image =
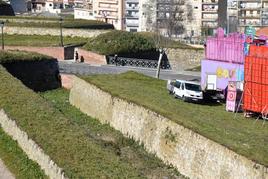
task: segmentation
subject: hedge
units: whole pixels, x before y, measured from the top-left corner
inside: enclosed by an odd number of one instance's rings
[[[155,51],[155,46],[153,41],[148,39],[137,33],[128,32],[122,31],[112,31],[104,34],[100,34],[100,35],[90,40],[84,47],[84,49],[91,51],[97,52],[97,53],[105,55],[109,55],[118,54],[118,55],[130,53],[137,53],[149,51]]]
[[[11,51],[0,51],[0,64],[3,63],[10,63],[16,61],[33,61],[50,60],[55,59],[51,57],[47,56],[32,52],[19,51],[13,50],[9,50]]]

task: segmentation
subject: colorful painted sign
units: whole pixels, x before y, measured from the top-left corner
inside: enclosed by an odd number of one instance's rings
[[[216,75],[217,79],[216,86],[217,89],[221,90],[225,90],[228,85],[228,82],[231,81],[243,81],[244,79],[244,65],[240,64],[224,62],[209,60],[202,60],[201,65],[201,84],[203,89],[206,89],[207,83],[207,79],[208,75]]]
[[[226,110],[228,111],[235,112],[236,110],[236,99],[237,95],[236,82],[230,81],[228,85],[228,89],[226,101]]]

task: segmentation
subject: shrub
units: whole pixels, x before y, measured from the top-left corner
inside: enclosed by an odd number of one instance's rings
[[[92,39],[83,47],[87,50],[93,51],[104,55],[120,54],[137,53],[142,52],[151,51],[155,50],[155,46],[153,41],[140,35],[141,34],[136,33],[121,31],[113,31],[103,34],[100,35],[95,38]]]
[[[47,56],[36,53],[31,52],[19,51],[15,51],[11,50],[13,51],[1,51],[0,56],[0,64],[3,63],[10,63],[16,61],[37,61],[53,59],[52,57]]]

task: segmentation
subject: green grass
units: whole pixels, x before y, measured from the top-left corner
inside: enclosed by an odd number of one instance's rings
[[[27,155],[26,155],[14,140],[10,137],[0,128],[0,157],[4,162],[7,167],[16,178],[22,179],[39,178],[39,179],[48,178],[41,169],[37,163],[32,161],[33,160],[28,159]]]
[[[166,89],[166,82],[149,77],[133,72],[129,72],[118,75],[104,75],[84,76],[83,79],[114,95],[148,108],[172,120],[177,123],[186,127],[206,137],[223,145],[240,154],[245,156],[250,159],[266,166],[268,166],[268,123],[262,126],[263,121],[257,121],[255,124],[253,119],[246,119],[239,113],[236,118],[234,114],[225,111],[225,106],[221,105],[213,104],[208,105],[204,104],[202,105],[198,104],[186,103],[180,100],[175,99],[169,95]]]
[[[50,60],[55,60],[54,58],[40,54],[32,52],[19,51],[11,50],[9,51],[2,51],[0,54],[0,64],[6,63],[10,63],[16,61],[33,61]]]
[[[152,156],[144,153],[146,152],[132,141],[124,138],[117,132],[113,131],[110,127],[101,124],[95,120],[84,115],[76,109],[71,107],[67,102],[67,94],[61,95],[65,91],[59,91],[54,95],[46,93],[47,99],[51,95],[50,101],[43,99],[40,95],[25,87],[21,82],[10,75],[4,68],[0,66],[0,106],[17,124],[23,131],[27,132],[28,136],[36,142],[64,171],[69,178],[143,178],[151,174],[159,172],[159,177],[163,173],[168,176],[172,176],[178,173],[164,165],[157,159]],[[57,94],[62,101],[57,103]]]
[[[98,120],[91,118],[84,114],[76,108],[69,104],[69,91],[62,89],[50,91],[40,94],[47,100],[66,117],[68,117],[71,121],[79,126],[83,130],[87,130],[91,140],[97,145],[101,146],[111,154],[111,156],[116,155],[118,160],[126,162],[129,164],[141,173],[141,175],[152,176],[159,178],[160,176],[164,177],[173,178],[170,176],[180,176],[180,174],[173,168],[165,165],[158,159],[152,155],[147,153],[142,146],[140,146],[132,140],[124,137],[120,132],[115,130],[109,126],[101,124]]]
[[[47,35],[9,35],[5,34],[5,45],[16,46],[35,46],[39,47],[56,46],[60,46],[60,37]],[[64,45],[73,44],[79,44],[84,43],[88,41],[88,38],[76,37],[64,36],[63,39]]]
[[[201,66],[200,65],[193,68],[187,69],[185,70],[187,71],[200,72],[201,72]]]
[[[25,27],[30,27],[49,28],[59,28],[60,26],[59,22],[59,18],[55,18],[37,17],[30,17],[24,16],[26,17],[18,16],[11,16],[13,17],[7,16],[0,16],[0,19],[5,21],[6,26]],[[114,29],[113,25],[101,21],[93,20],[87,20],[68,18],[64,18],[62,25],[63,28],[87,29]]]

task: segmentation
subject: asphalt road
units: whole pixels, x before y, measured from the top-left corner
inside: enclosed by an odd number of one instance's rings
[[[129,71],[135,71],[144,74],[148,76],[155,77],[156,71],[155,69],[144,68],[121,66],[114,66],[108,65],[96,66],[83,63],[77,63],[64,61],[60,61],[59,64],[60,71],[61,73],[70,74],[89,75],[98,74],[116,74],[123,73]],[[177,73],[173,71],[169,70],[161,70],[160,74],[160,78],[165,80],[172,79],[193,80],[201,81],[200,80],[200,73],[196,72],[185,72]]]

